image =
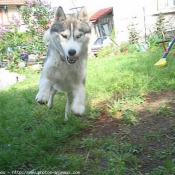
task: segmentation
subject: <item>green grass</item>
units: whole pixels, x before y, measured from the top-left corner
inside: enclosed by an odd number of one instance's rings
[[[24,171],[78,171],[82,174],[117,175],[132,174],[136,174],[139,167],[139,163],[135,153],[139,153],[142,149],[142,145],[135,145],[122,139],[124,137],[115,133],[103,138],[103,133],[97,137],[92,134],[86,135],[92,127],[95,118],[96,120],[104,109],[97,104],[104,101],[108,115],[113,116],[119,111],[123,111],[121,118],[122,121],[127,127],[133,124],[139,124],[136,118],[137,112],[132,110],[132,106],[140,104],[145,100],[143,95],[152,91],[159,91],[167,89],[175,89],[175,70],[174,72],[175,59],[168,57],[168,65],[161,68],[155,67],[154,63],[158,61],[162,54],[162,48],[151,52],[144,53],[122,54],[115,56],[109,56],[101,58],[89,58],[87,68],[87,76],[86,87],[87,97],[86,104],[87,108],[85,117],[78,117],[71,115],[66,123],[64,120],[64,109],[66,101],[64,94],[58,93],[54,101],[55,103],[53,109],[49,110],[46,106],[41,106],[34,101],[38,88],[39,74],[36,72],[21,72],[26,74],[27,78],[22,82],[16,84],[5,90],[0,90],[0,171],[11,172],[15,170]],[[159,139],[160,136],[158,132],[157,135],[146,135],[150,139]],[[159,112],[167,114],[167,108],[159,108]],[[162,152],[155,152],[156,156],[161,156]],[[154,172],[160,171],[160,167],[150,173],[154,174]],[[162,167],[163,171],[167,167]]]
[[[97,98],[103,94],[106,95],[115,91],[118,91],[125,95],[126,94],[132,94],[136,92],[145,92],[161,90],[169,88],[174,89],[174,85],[175,79],[174,81],[175,72],[169,70],[173,70],[175,61],[173,57],[168,59],[168,66],[162,67],[162,68],[153,66],[160,58],[161,49],[156,50],[154,52],[146,53],[139,53],[129,54],[125,55],[125,54],[117,56],[111,56],[103,58],[99,58],[92,61],[90,59],[88,66],[88,72],[89,72],[87,80],[87,90],[91,92],[91,94],[95,92]],[[92,86],[93,92],[91,89]]]

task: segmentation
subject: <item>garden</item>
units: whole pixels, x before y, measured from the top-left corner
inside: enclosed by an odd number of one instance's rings
[[[67,122],[64,121],[64,113],[66,98],[64,94],[60,93],[56,94],[53,109],[49,110],[46,105],[40,105],[35,102],[35,97],[38,90],[38,84],[40,72],[28,69],[22,69],[18,72],[26,75],[26,79],[6,89],[0,91],[0,155],[0,169],[7,173],[15,170],[31,172],[50,171],[61,171],[78,172],[89,175],[94,174],[106,175],[137,174],[155,175],[160,174],[175,174],[175,149],[174,145],[175,133],[175,77],[174,68],[175,60],[171,57],[167,57],[168,63],[165,67],[156,67],[154,64],[160,56],[162,49],[158,48],[144,53],[134,53],[122,54],[115,56],[111,56],[92,58],[88,58],[87,73],[86,92],[87,96],[86,101],[86,111],[83,117],[77,117],[72,114]]]
[[[24,62],[24,63],[29,62],[40,62],[44,61],[39,59],[45,55],[46,55],[46,47],[44,43],[43,42],[43,38],[44,30],[45,32],[48,28],[50,24],[50,19],[52,19],[54,14],[54,8],[50,8],[52,7],[45,1],[37,0],[32,1],[34,2],[26,1],[26,6],[23,6],[20,10],[22,16],[23,22],[19,21],[15,16],[12,16],[9,27],[2,24],[0,26],[0,61],[2,65],[1,65],[3,68],[3,64],[7,65],[8,62],[8,69],[13,70],[19,67],[19,63]],[[27,26],[26,27],[25,31],[19,33],[20,27],[25,24]]]
[[[101,50],[97,58],[88,58],[87,67],[86,94],[86,113],[81,117],[71,114],[68,121],[64,121],[64,113],[66,101],[66,96],[62,93],[56,93],[54,101],[54,108],[48,109],[46,105],[40,105],[35,102],[35,97],[38,90],[38,85],[40,74],[40,70],[35,70],[15,67],[15,64],[8,69],[15,70],[19,73],[26,76],[25,80],[0,91],[0,172],[8,174],[19,174],[19,172],[25,174],[59,174],[64,173],[71,174],[96,175],[175,175],[175,169],[175,74],[174,70],[175,60],[170,53],[167,58],[167,65],[163,67],[157,67],[153,65],[161,58],[164,49],[155,45],[152,37],[149,41],[151,45],[150,49],[146,52],[137,52],[130,43],[130,52],[116,55],[108,48]],[[31,35],[32,44],[35,39],[36,34]],[[40,48],[37,44],[36,50],[38,53]]]

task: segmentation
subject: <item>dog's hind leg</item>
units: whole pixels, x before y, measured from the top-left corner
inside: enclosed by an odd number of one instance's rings
[[[52,108],[53,104],[53,100],[54,96],[57,91],[52,87],[50,94],[49,100],[47,104],[48,108]]]
[[[70,112],[70,107],[73,99],[73,95],[72,92],[69,92],[65,95],[67,95],[67,101],[65,109],[65,121],[69,120],[68,119],[68,116]]]

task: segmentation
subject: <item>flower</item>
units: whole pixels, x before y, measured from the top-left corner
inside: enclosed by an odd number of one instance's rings
[[[47,1],[43,1],[42,4],[42,5],[47,6],[45,5],[49,5]]]
[[[17,18],[14,18],[14,22],[17,24],[21,23],[20,22]]]
[[[36,40],[38,40],[38,37],[36,36],[32,37]]]
[[[26,1],[26,5],[29,7],[31,7],[31,3],[32,4],[30,1]]]
[[[28,38],[26,38],[27,43],[30,43],[30,39]]]
[[[44,29],[43,31],[40,25],[38,25],[38,32],[41,36],[44,32]]]
[[[36,0],[33,1],[35,5],[39,5],[39,2]]]
[[[57,8],[53,7],[49,10],[50,13],[54,13],[56,9]]]

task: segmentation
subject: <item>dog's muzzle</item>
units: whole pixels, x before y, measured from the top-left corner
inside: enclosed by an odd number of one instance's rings
[[[67,61],[69,64],[73,64],[80,58],[75,56],[74,56],[71,56],[67,57]]]
[[[68,52],[69,56],[68,55],[66,59],[68,60],[65,60],[69,63],[67,64],[74,64],[78,59],[79,61],[79,57],[74,55],[76,55],[76,50],[72,49],[71,48]]]

